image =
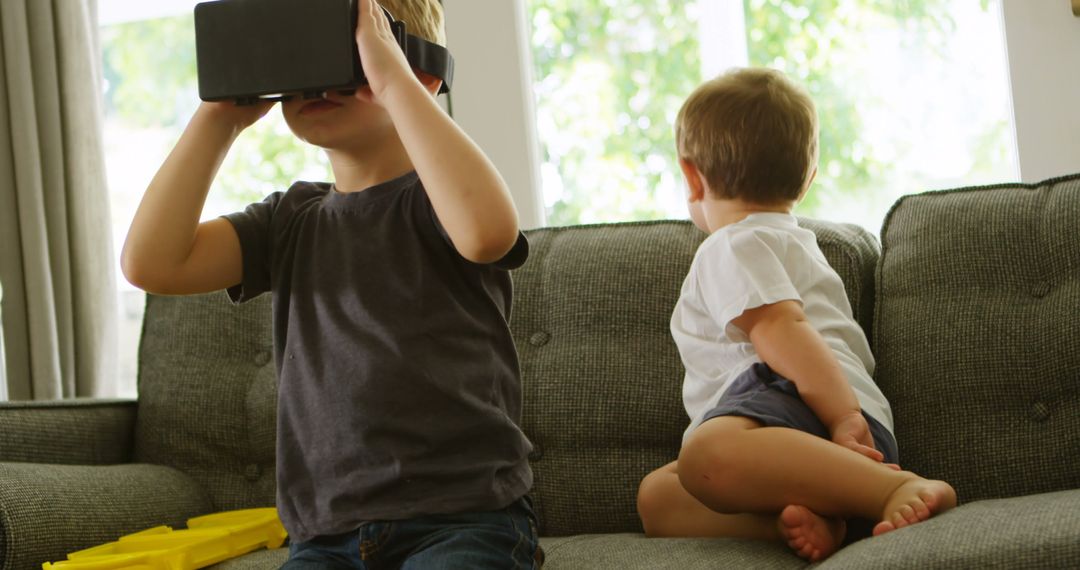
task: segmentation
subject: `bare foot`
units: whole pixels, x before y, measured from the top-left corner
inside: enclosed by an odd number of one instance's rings
[[[812,562],[817,562],[829,556],[839,548],[846,531],[846,524],[843,519],[827,519],[818,515],[806,507],[798,505],[789,505],[781,512],[778,522],[778,529],[790,548],[798,555]]]
[[[887,501],[881,520],[873,529],[873,535],[875,536],[927,520],[934,515],[942,513],[955,507],[957,503],[955,490],[947,483],[943,481],[923,479],[919,477],[913,477],[895,489]]]

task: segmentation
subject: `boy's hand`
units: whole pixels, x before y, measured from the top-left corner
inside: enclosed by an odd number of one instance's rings
[[[197,112],[206,114],[216,123],[227,125],[238,133],[250,126],[267,114],[275,102],[260,102],[249,105],[237,105],[230,101],[228,102],[202,102]]]
[[[866,420],[859,411],[841,417],[830,429],[833,442],[857,452],[878,462],[882,462],[885,458],[882,453],[874,448],[873,438]]]
[[[356,41],[363,69],[369,83],[368,87],[357,90],[356,95],[358,99],[380,104],[388,86],[403,79],[417,80],[402,50],[392,32],[388,21],[381,7],[373,0],[360,0],[356,30]]]

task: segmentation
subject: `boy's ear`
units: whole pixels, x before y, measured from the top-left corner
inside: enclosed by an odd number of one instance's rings
[[[435,76],[418,70],[414,70],[422,85],[430,92],[434,95],[437,95],[442,85],[442,80]]]
[[[703,176],[698,168],[686,159],[680,158],[678,161],[689,189],[688,201],[693,202],[697,202],[703,200],[705,195],[705,184]]]
[[[812,171],[805,185],[797,198],[796,202],[800,202],[806,195],[811,187],[813,182],[819,169],[815,166]]]

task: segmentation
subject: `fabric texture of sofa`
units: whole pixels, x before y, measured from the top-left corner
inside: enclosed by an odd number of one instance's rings
[[[1063,568],[1080,566],[1080,207],[1080,174],[1032,185],[1003,185],[942,191],[904,197],[893,206],[879,240],[859,227],[803,219],[845,284],[855,316],[868,334],[878,362],[876,380],[893,406],[902,466],[953,483],[962,506],[928,522],[850,545],[816,566],[823,568]],[[530,230],[531,257],[514,275],[515,299],[511,325],[521,358],[525,402],[523,428],[533,442],[534,496],[548,568],[801,568],[809,566],[779,544],[729,539],[645,539],[635,511],[636,485],[647,472],[675,458],[687,420],[679,396],[683,370],[667,326],[683,277],[703,235],[686,221],[662,221]],[[274,504],[275,386],[269,296],[235,307],[221,293],[189,297],[149,297],[140,352],[138,401],[79,401],[0,404],[0,570],[32,569],[74,551],[163,523],[180,528],[187,518],[210,512]],[[285,549],[261,551],[217,565],[222,569],[275,568],[285,560]]]

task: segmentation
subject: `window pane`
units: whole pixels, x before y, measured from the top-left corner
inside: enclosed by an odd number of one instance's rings
[[[889,206],[902,194],[952,186],[1015,180],[1017,172],[999,8],[997,0],[909,0],[892,4],[867,0],[746,0],[740,3],[745,20],[748,64],[778,68],[806,87],[817,103],[821,126],[821,158],[815,187],[796,213],[818,218],[857,223],[876,233]],[[529,0],[536,78],[537,113],[543,154],[543,190],[551,225],[685,216],[682,181],[674,158],[672,121],[687,94],[702,81],[701,32],[740,30],[739,26],[709,24],[700,19],[740,13],[732,0],[661,1],[623,0]],[[732,61],[731,54],[705,53],[705,59]]]
[[[863,0],[823,0],[801,1],[748,0],[746,14],[750,64],[778,68],[807,87],[817,104],[821,130],[821,152],[818,177],[810,195],[797,209],[803,215],[861,224],[876,234],[890,205],[902,195],[938,188],[1016,180],[1018,173],[1010,107],[1003,36],[997,2],[965,0],[912,0],[886,3]]]
[[[607,0],[529,0],[536,85],[538,129],[543,153],[541,170],[548,225],[555,225],[637,219],[651,219],[681,215],[681,183],[678,178],[671,124],[682,100],[701,80],[697,28],[696,2]]]
[[[190,9],[180,15],[105,25],[101,26],[105,113],[104,130],[113,237],[117,256],[145,189],[179,137],[184,127],[199,104],[195,58],[194,25]],[[272,110],[235,142],[211,189],[201,219],[205,220],[240,209],[274,191],[285,190],[294,179],[327,180],[331,174],[324,155],[298,141],[289,131],[279,111]],[[120,366],[119,395],[135,396],[136,355],[145,295],[123,279],[118,260],[114,263],[120,295]]]

